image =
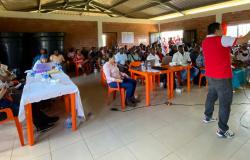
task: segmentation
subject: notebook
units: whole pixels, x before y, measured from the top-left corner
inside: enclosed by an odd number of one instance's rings
[[[35,70],[36,73],[40,73],[45,72],[52,70],[52,68],[54,65],[54,63],[39,63],[41,64],[37,64]]]

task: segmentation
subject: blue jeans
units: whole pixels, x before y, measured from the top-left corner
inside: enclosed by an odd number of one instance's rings
[[[127,100],[133,98],[134,96],[135,91],[136,87],[136,83],[138,83],[134,80],[129,78],[125,78],[121,84],[120,82],[120,87],[125,89],[126,91],[126,98]],[[110,84],[109,82],[109,86],[112,88],[117,88],[117,83],[115,82],[111,82]]]
[[[190,79],[191,81],[198,75],[199,71],[199,69],[195,67],[192,67],[190,70]],[[181,70],[181,78],[183,81],[187,79],[187,70],[183,70],[182,72]]]
[[[19,110],[19,105],[16,104],[6,99],[2,98],[0,101],[0,109],[10,108],[12,111],[14,115],[14,116],[18,116]],[[0,113],[0,120],[3,120],[7,118],[7,117],[6,113]]]

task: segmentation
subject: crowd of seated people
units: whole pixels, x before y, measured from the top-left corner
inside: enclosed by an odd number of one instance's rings
[[[242,44],[244,45],[239,45],[234,47],[233,49],[232,47],[232,53],[233,59],[237,60],[237,61],[241,62],[246,66],[250,65],[250,44]]]
[[[232,49],[232,61],[233,77],[233,86],[234,88],[238,88],[242,86],[239,85],[242,85],[246,83],[246,82],[250,82],[249,79],[250,81],[250,44],[244,44],[242,45],[238,45],[233,48]],[[237,81],[238,83],[238,84],[236,83]]]
[[[157,65],[161,63],[164,63],[164,59],[172,57],[172,62],[176,62],[179,65],[185,65],[189,64],[192,66],[191,71],[191,82],[193,79],[195,83],[198,84],[198,76],[200,72],[205,72],[204,67],[204,59],[202,54],[202,50],[199,44],[192,43],[191,45],[182,43],[183,42],[169,44],[168,50],[167,54],[163,52],[163,48],[160,43],[156,42],[148,46],[141,44],[137,46],[133,46],[129,49],[126,45],[124,46],[119,46],[117,45],[110,48],[105,46],[98,49],[97,47],[93,47],[88,50],[85,48],[80,49],[76,49],[72,48],[68,50],[68,52],[66,56],[67,62],[76,65],[81,68],[84,73],[88,74],[94,72],[95,69],[101,69],[104,64],[109,60],[108,56],[111,52],[114,55],[116,63],[120,71],[128,74],[128,67],[131,62],[138,61],[150,61],[154,60],[156,62],[153,64]],[[187,72],[182,70],[181,74],[181,78],[183,85],[186,78]],[[163,78],[160,79],[164,82],[164,86],[166,87],[166,80]]]

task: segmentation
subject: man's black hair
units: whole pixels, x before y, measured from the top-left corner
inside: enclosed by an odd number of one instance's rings
[[[183,48],[183,45],[179,45],[178,48],[179,50],[179,48]]]
[[[211,23],[208,27],[208,35],[215,34],[216,30],[220,30],[220,23],[214,22],[216,23]]]
[[[109,54],[108,52],[108,57],[109,59],[113,58],[114,55],[111,51]]]

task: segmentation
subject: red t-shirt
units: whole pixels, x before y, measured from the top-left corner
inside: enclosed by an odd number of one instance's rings
[[[224,36],[219,36],[209,35],[202,43],[202,47],[205,61],[206,75],[207,77],[214,78],[224,79],[228,78],[232,78],[231,60],[230,47],[234,46],[236,42],[237,39],[232,37]]]

